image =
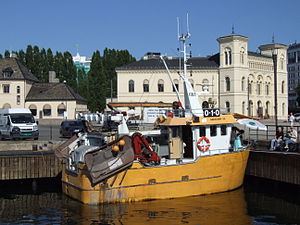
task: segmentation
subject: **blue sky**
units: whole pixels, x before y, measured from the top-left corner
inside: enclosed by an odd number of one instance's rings
[[[24,1],[18,0],[0,0],[1,5],[0,18],[0,53],[3,54],[5,50],[25,50],[28,44],[36,45],[42,48],[50,48],[54,51],[69,51],[75,56],[77,49],[74,44],[79,44],[80,55],[91,56],[96,49],[102,52],[104,48],[126,49],[138,59],[148,51],[160,52],[164,54],[176,56],[178,44],[177,37],[177,24],[176,17],[180,18],[183,30],[185,32],[186,13],[189,13],[190,31],[192,35],[191,39],[193,56],[206,56],[218,52],[217,37],[231,34],[232,24],[235,28],[235,33],[250,37],[249,50],[255,51],[259,45],[271,42],[273,33],[275,34],[275,41],[287,45],[296,42],[300,42],[300,0],[213,0],[209,1],[199,0],[153,0],[149,1],[143,0],[84,0],[47,0],[28,0]]]

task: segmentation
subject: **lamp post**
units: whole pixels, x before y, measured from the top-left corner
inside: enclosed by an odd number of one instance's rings
[[[274,71],[274,111],[275,127],[277,131],[278,124],[277,111],[278,113],[277,108],[278,110],[277,105],[277,53],[275,48],[273,48],[272,51],[272,55]]]

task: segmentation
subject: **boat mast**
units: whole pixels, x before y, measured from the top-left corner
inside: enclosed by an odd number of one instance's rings
[[[179,35],[179,24],[178,26],[178,39],[182,44],[182,50],[178,50],[183,54],[183,74],[180,75],[183,80],[184,84],[184,91],[185,109],[185,113],[186,117],[197,116],[197,117],[202,116],[203,116],[203,111],[201,106],[199,102],[198,95],[195,91],[187,77],[187,61],[188,59],[186,51],[187,47],[186,45],[187,40],[191,37],[189,30],[188,17],[188,13],[187,15],[187,32],[188,33]],[[191,44],[188,45],[191,46]],[[178,22],[179,23],[179,19]]]

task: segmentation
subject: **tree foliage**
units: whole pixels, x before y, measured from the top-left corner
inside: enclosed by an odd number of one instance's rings
[[[86,74],[83,69],[77,69],[74,63],[70,52],[56,52],[54,55],[51,49],[41,49],[37,46],[28,45],[26,51],[20,50],[15,52],[19,61],[24,65],[42,82],[49,82],[49,71],[56,71],[56,76],[60,82],[65,82],[83,97],[88,100],[88,107],[91,112],[104,110],[106,103],[106,97],[115,97],[117,88],[117,76],[115,70],[115,68],[122,66],[135,61],[135,58],[126,50],[105,49],[101,57],[100,52],[98,49],[93,53],[90,71]],[[10,57],[10,53],[7,49],[4,54],[5,59]],[[0,58],[4,57],[0,53]]]

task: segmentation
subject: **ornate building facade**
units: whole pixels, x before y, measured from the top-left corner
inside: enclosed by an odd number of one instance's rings
[[[197,92],[203,92],[199,98],[204,108],[209,107],[216,107],[220,108],[222,112],[233,112],[263,118],[274,116],[274,108],[275,98],[277,98],[277,115],[279,119],[285,119],[288,112],[287,65],[286,59],[287,46],[281,44],[273,43],[259,46],[260,52],[254,52],[248,51],[248,44],[249,38],[240,35],[232,34],[217,39],[219,46],[219,53],[208,57],[193,57],[188,59],[188,78]],[[158,102],[171,103],[178,100],[173,86],[175,85],[179,91],[179,94],[183,100],[183,87],[179,74],[182,63],[181,58],[167,57],[166,62],[172,75],[173,85],[160,57],[160,53],[149,53],[144,57],[138,61],[116,69],[118,80],[118,102]],[[275,81],[274,64],[277,67]],[[274,83],[276,83],[277,91],[275,96]],[[135,109],[139,111],[143,109]]]

